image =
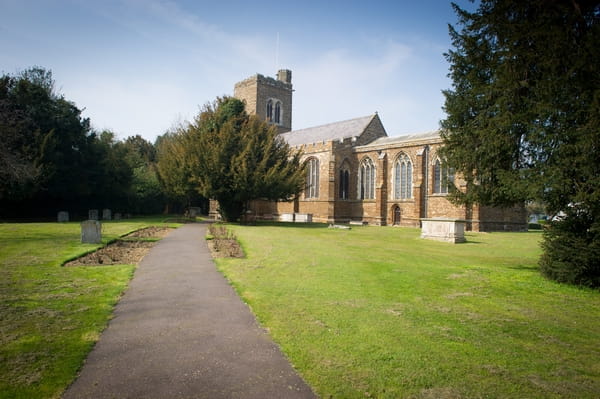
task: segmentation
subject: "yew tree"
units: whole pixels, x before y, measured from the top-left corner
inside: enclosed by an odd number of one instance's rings
[[[300,153],[292,151],[288,144],[277,134],[276,129],[254,115],[249,115],[245,112],[243,102],[236,98],[224,97],[206,105],[188,129],[189,156],[188,160],[193,179],[200,193],[204,196],[218,201],[221,213],[225,220],[233,221],[238,220],[247,209],[250,201],[260,199],[273,201],[290,200],[302,190],[305,178],[304,168],[300,161]]]
[[[478,203],[483,205],[506,206],[534,200],[543,202],[550,215],[560,215],[545,231],[543,247],[544,251],[540,264],[543,274],[559,281],[591,286],[600,286],[600,45],[600,6],[597,1],[575,0],[481,0],[473,13],[452,4],[459,18],[458,27],[449,27],[453,48],[445,55],[449,63],[452,88],[444,92],[447,117],[442,122],[444,145],[442,153],[450,166],[463,175],[467,184],[466,193],[454,189],[450,197],[456,203]]]

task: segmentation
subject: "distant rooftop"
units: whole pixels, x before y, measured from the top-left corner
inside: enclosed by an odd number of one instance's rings
[[[375,114],[358,118],[337,122],[327,124],[305,129],[294,130],[280,135],[291,146],[338,140],[360,136],[364,131],[376,115]]]
[[[415,141],[428,140],[436,140],[441,138],[439,129],[434,131],[432,131],[414,134],[400,136],[386,137],[382,137],[377,139],[372,142],[365,145],[362,147],[380,146],[398,144]]]

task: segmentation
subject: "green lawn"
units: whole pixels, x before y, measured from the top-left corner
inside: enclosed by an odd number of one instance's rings
[[[64,261],[99,247],[99,245],[81,244],[79,223],[28,223],[24,224],[8,223],[0,224],[0,398],[57,398],[75,376],[85,357],[107,324],[112,310],[131,277],[134,269],[134,265],[125,265],[98,267],[61,267]],[[151,225],[162,225],[161,219],[145,218],[103,223],[103,243],[107,242],[131,231]]]
[[[248,256],[244,259],[217,259],[218,266],[240,293],[309,384],[324,398],[599,398],[600,391],[600,292],[556,284],[541,278],[537,266],[541,233],[469,233],[467,243],[456,245],[419,239],[418,229],[382,227],[360,227],[349,230],[328,229],[317,225],[271,225],[265,226],[231,226]]]

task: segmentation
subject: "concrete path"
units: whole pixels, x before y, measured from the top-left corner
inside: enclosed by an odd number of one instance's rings
[[[171,233],[157,244],[141,262],[126,292],[115,309],[114,317],[87,359],[79,376],[63,395],[63,399],[84,398],[315,398],[313,392],[296,373],[264,330],[260,328],[251,312],[217,270],[210,256],[205,239],[206,224],[188,224]]]

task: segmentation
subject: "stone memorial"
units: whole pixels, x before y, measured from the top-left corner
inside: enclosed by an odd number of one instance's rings
[[[280,221],[285,222],[293,222],[294,220],[294,214],[288,213],[282,213],[279,218]]]
[[[97,209],[92,209],[88,211],[88,219],[91,220],[98,220],[99,218],[99,213]]]
[[[331,224],[329,224],[328,228],[335,229],[351,230],[351,226],[347,225]]]
[[[57,220],[59,222],[69,222],[69,213],[66,211],[60,211],[59,213],[58,211]]]
[[[120,220],[122,217],[121,213],[115,213],[114,216],[114,220]]]
[[[294,216],[294,221],[297,223],[311,223],[312,221],[312,214],[295,213]]]
[[[421,219],[422,225],[422,229],[421,238],[452,243],[466,242],[464,234],[466,221],[464,220],[448,218],[427,218],[425,219]]]
[[[368,225],[368,222],[364,221],[351,220],[349,223],[351,225],[364,226]]]
[[[201,215],[201,208],[199,207],[189,207],[189,216],[192,218],[196,217]]]
[[[102,239],[101,228],[101,223],[96,220],[86,220],[81,223],[81,243],[87,243],[96,244],[100,243]]]
[[[112,214],[110,209],[103,209],[102,215],[102,219],[105,220],[111,220],[112,216]]]

